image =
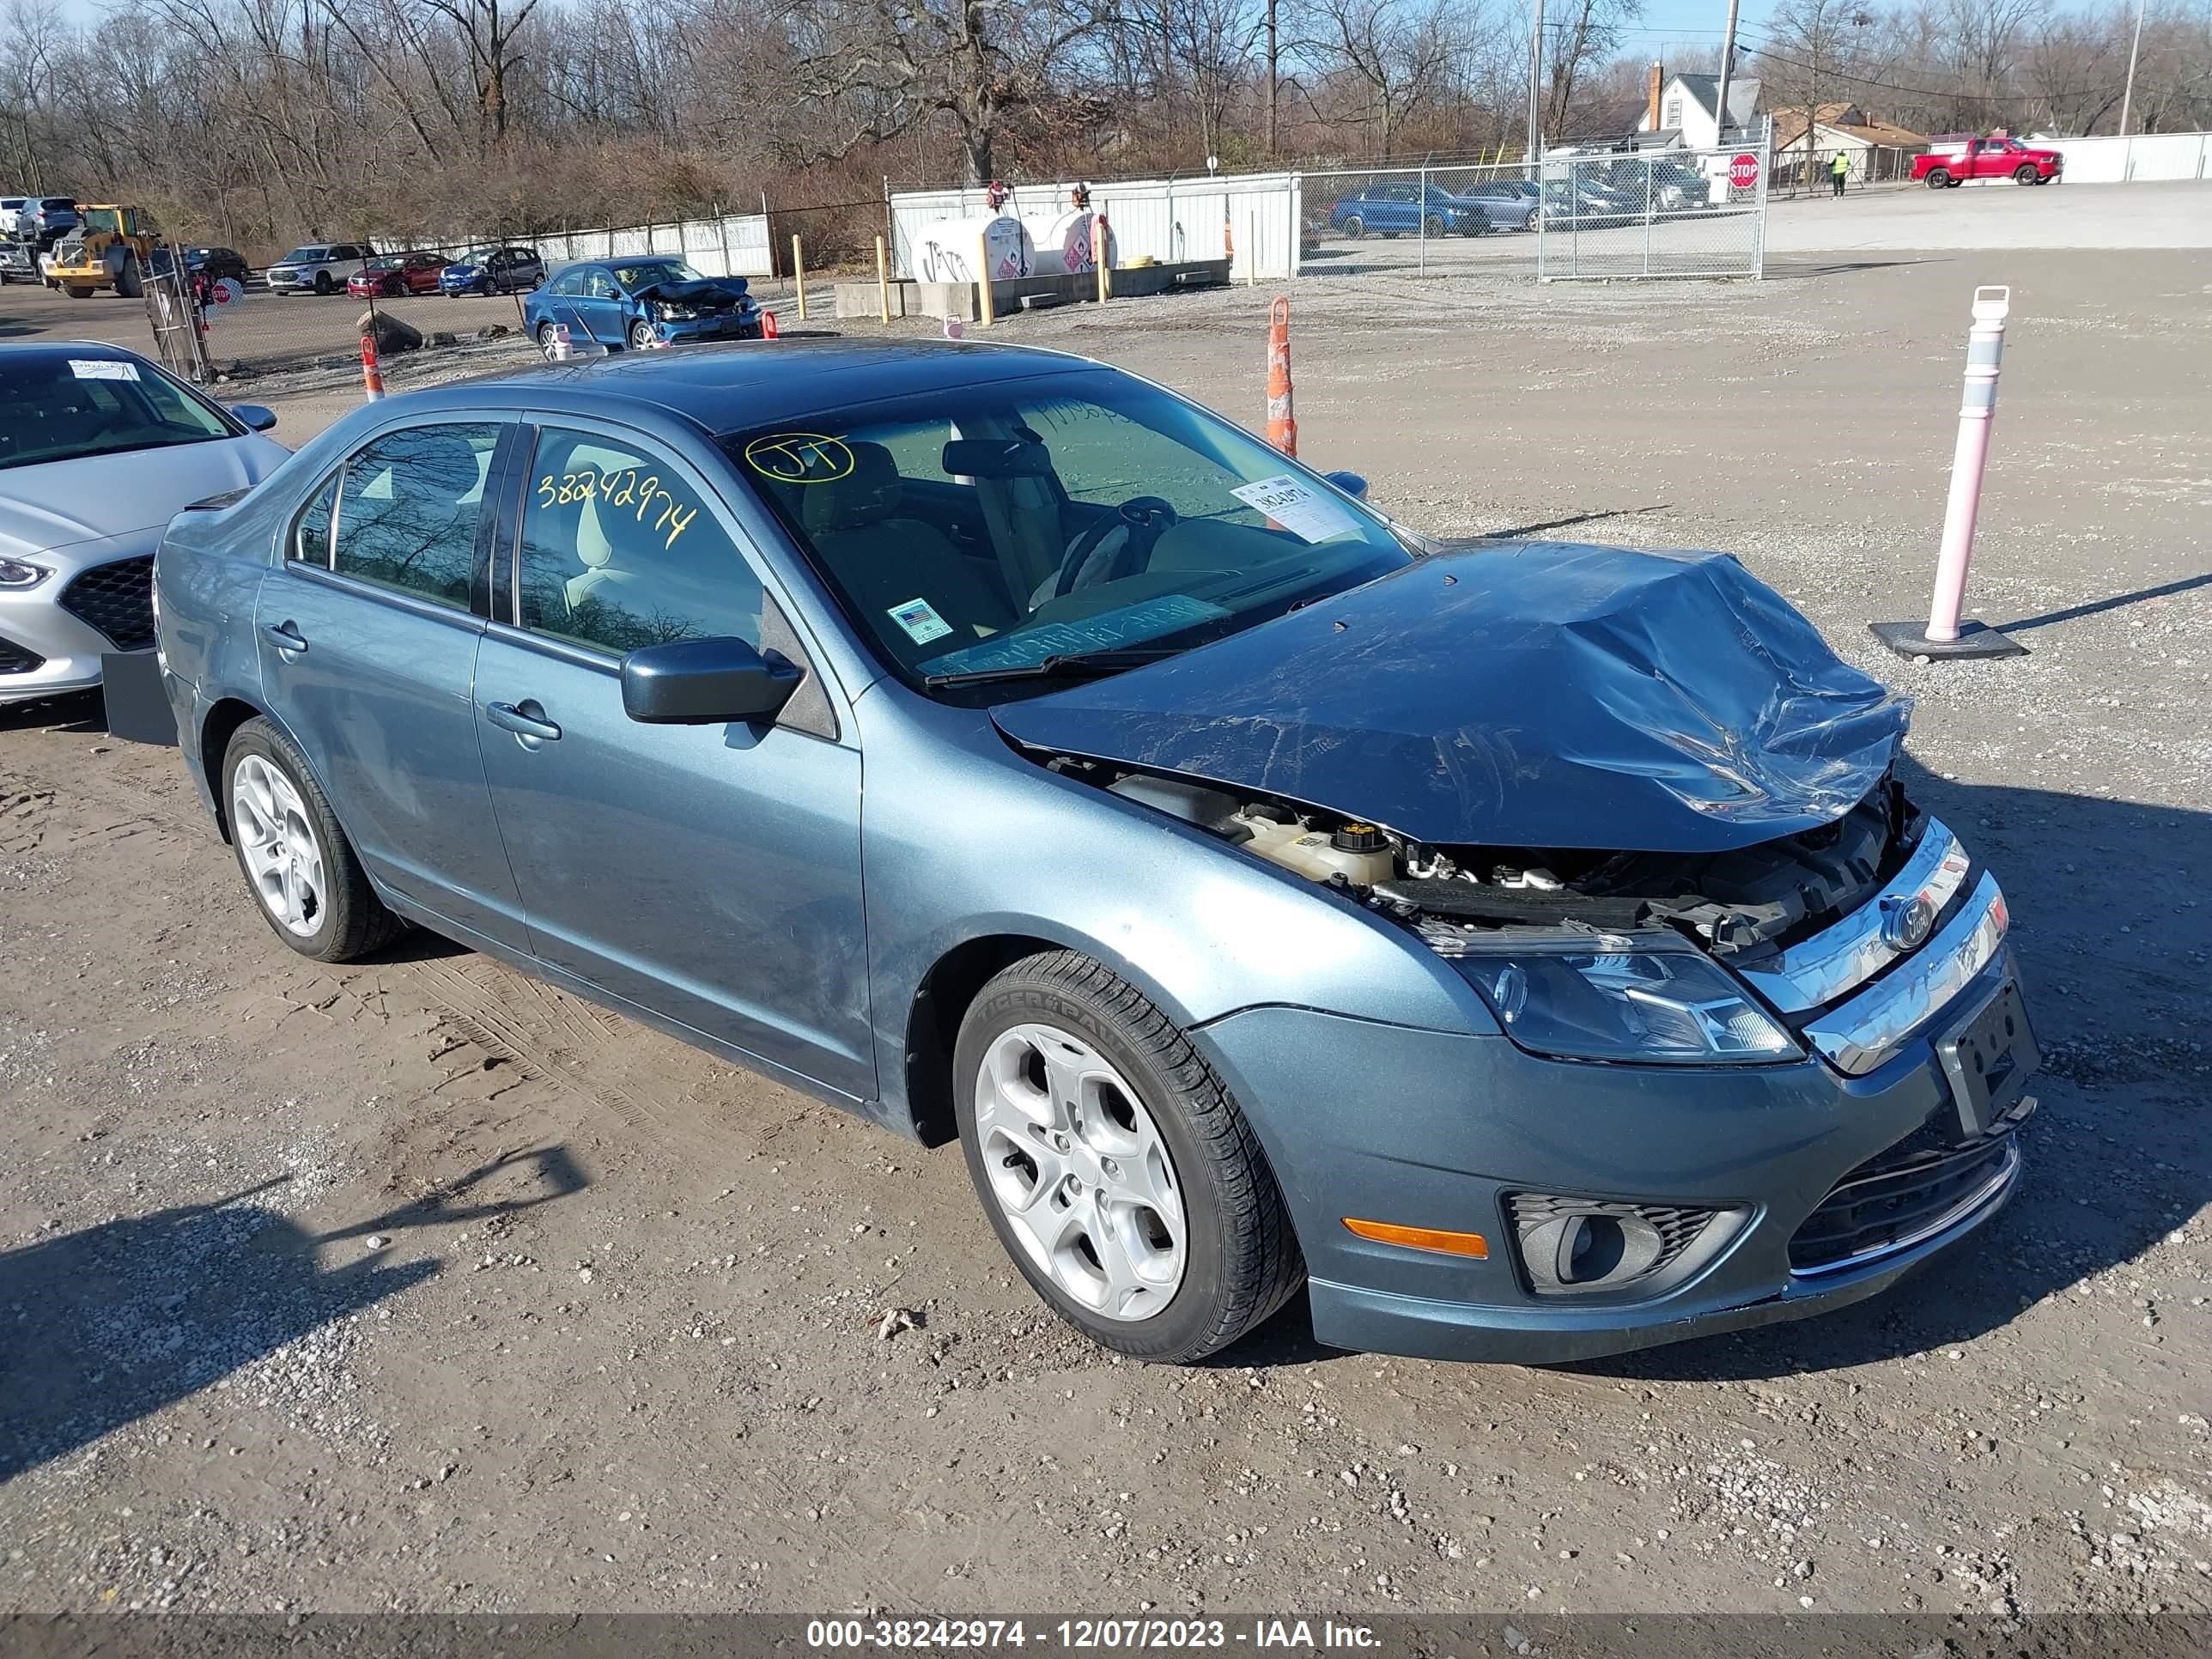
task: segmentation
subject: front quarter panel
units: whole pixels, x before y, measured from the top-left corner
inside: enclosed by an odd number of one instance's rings
[[[1240,1009],[1269,1004],[1314,1008],[1396,1024],[1464,1032],[1496,1032],[1496,1024],[1463,979],[1393,926],[1346,898],[1243,854],[1202,830],[1033,763],[1007,746],[982,710],[940,707],[889,682],[879,682],[854,704],[867,770],[863,855],[880,1068],[887,1094],[902,1087],[909,1011],[930,969],[957,945],[988,935],[1025,935],[1085,952],[1135,985],[1185,1030]]]

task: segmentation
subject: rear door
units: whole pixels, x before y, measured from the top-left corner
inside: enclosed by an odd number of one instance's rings
[[[356,452],[314,490],[290,526],[283,562],[263,580],[256,606],[257,643],[268,708],[301,746],[362,861],[380,883],[447,923],[520,949],[526,943],[514,885],[498,842],[477,738],[471,694],[489,592],[489,526],[483,505],[504,435],[520,429],[511,418],[467,415],[390,427]]]
[[[634,723],[623,711],[620,664],[629,649],[684,639],[735,636],[805,665],[806,653],[765,587],[753,548],[704,475],[658,440],[599,422],[547,421],[513,507],[520,532],[478,666],[475,709],[491,796],[538,959],[617,996],[859,1100],[875,1094],[860,868],[860,756],[816,670],[776,723],[667,726]]]

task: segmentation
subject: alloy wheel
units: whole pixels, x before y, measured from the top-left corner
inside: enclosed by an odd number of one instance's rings
[[[313,936],[322,927],[326,907],[327,885],[323,850],[302,799],[294,784],[281,770],[258,754],[241,759],[234,775],[231,806],[234,831],[255,891],[271,916],[288,931],[304,939]]]
[[[1152,1317],[1168,1307],[1182,1285],[1187,1266],[1188,1231],[1182,1191],[1166,1142],[1133,1087],[1097,1048],[1052,1024],[1024,1024],[1000,1034],[986,1053],[975,1082],[975,1130],[991,1194],[1033,1265],[1077,1303],[1106,1318],[1133,1322]]]

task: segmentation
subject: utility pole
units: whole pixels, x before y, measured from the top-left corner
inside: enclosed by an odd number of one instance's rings
[[[1739,0],[1729,0],[1726,26],[1719,66],[1716,101],[1716,147],[1726,147],[1729,91],[1739,18]]]
[[[1267,98],[1265,113],[1265,148],[1267,157],[1272,161],[1276,156],[1278,145],[1279,38],[1278,28],[1279,0],[1267,0],[1266,13]]]
[[[1529,74],[1525,167],[1536,169],[1530,176],[1540,178],[1541,138],[1541,114],[1544,22],[1545,0],[1535,0],[1531,42],[1531,62]]]
[[[2131,111],[2132,91],[2136,72],[2142,29],[2143,25],[2146,0],[2138,0],[2137,14],[2135,23],[2118,135],[2124,137],[2127,135]]]

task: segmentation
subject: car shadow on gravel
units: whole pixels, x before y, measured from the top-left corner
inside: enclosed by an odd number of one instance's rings
[[[506,1155],[414,1201],[361,1221],[315,1234],[256,1199],[284,1183],[284,1177],[215,1201],[115,1219],[0,1254],[0,1482],[81,1448],[117,1429],[214,1385],[228,1386],[250,1399],[295,1395],[276,1373],[302,1344],[341,1351],[349,1318],[441,1271],[438,1257],[392,1261],[391,1237],[412,1228],[488,1218],[564,1198],[589,1183],[562,1146]],[[325,1267],[317,1251],[345,1242],[352,1259]],[[338,1402],[292,1400],[309,1410]]]
[[[1990,860],[2013,907],[2013,942],[2045,1066],[2030,1086],[2042,1107],[2023,1132],[2024,1178],[2007,1208],[1962,1245],[1881,1295],[1825,1316],[1598,1360],[1567,1369],[1626,1380],[1754,1380],[1847,1368],[1951,1346],[2002,1329],[2024,1310],[2137,1257],[2212,1201],[2212,1033],[2203,1025],[2202,973],[2212,953],[2212,902],[2198,899],[2212,871],[2212,813],[2027,788],[1969,785],[1938,777],[1907,760],[1899,769],[1910,793]]]

